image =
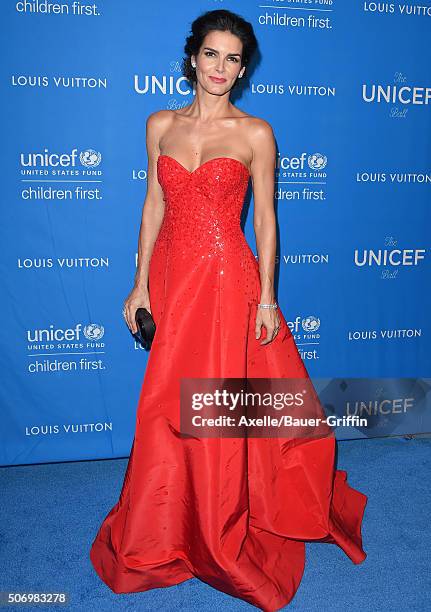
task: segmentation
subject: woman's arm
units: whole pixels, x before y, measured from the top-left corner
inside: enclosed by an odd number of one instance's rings
[[[125,319],[132,333],[137,333],[135,314],[138,307],[146,307],[151,313],[148,283],[149,265],[154,245],[160,230],[164,215],[164,205],[163,193],[157,178],[157,160],[160,152],[159,145],[161,135],[165,129],[168,118],[165,111],[159,111],[148,116],[146,127],[146,144],[148,160],[147,173],[147,190],[143,206],[138,241],[138,259],[133,288],[125,302]]]
[[[159,145],[160,137],[163,126],[163,116],[160,118],[160,111],[149,116],[146,125],[146,143],[148,160],[147,175],[147,191],[143,206],[138,243],[138,260],[134,283],[135,287],[148,290],[148,276],[149,264],[154,244],[157,238],[164,216],[164,206],[163,193],[157,178],[157,162],[160,152]]]
[[[274,136],[271,126],[264,120],[255,118],[250,133],[250,141],[253,153],[251,165],[251,172],[254,200],[254,227],[256,238],[256,244],[258,255],[261,286],[260,303],[270,304],[275,302],[274,277],[276,249],[276,223],[274,207],[274,179],[276,150]],[[256,321],[256,339],[260,337],[262,324],[266,329],[266,339],[260,344],[268,344],[277,334],[279,327],[279,317],[276,309],[259,309]]]

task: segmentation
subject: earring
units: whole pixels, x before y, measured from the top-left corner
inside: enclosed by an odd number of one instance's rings
[[[193,62],[191,64],[194,69],[196,68],[196,64],[197,63]]]

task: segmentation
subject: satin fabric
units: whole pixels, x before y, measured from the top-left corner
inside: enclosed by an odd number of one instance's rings
[[[165,196],[165,216],[150,260],[149,279],[151,309],[157,328],[150,353],[137,408],[135,436],[119,500],[106,516],[91,546],[90,557],[98,576],[116,593],[128,593],[169,586],[196,577],[223,592],[242,599],[265,611],[276,611],[292,601],[304,571],[306,541],[334,543],[357,565],[367,557],[362,546],[361,527],[367,496],[348,485],[346,471],[335,469],[335,436],[314,439],[264,438],[181,438],[179,400],[180,378],[241,377],[270,378],[309,377],[291,332],[280,308],[281,328],[275,340],[264,346],[255,337],[255,322],[260,293],[259,267],[240,227],[240,217],[249,179],[248,169],[237,159],[224,157],[210,160],[191,173],[171,156],[161,155],[158,160],[158,178]]]

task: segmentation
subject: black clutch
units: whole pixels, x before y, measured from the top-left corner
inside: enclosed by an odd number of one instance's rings
[[[156,326],[153,318],[150,312],[145,308],[141,307],[136,310],[135,317],[136,322],[138,330],[135,335],[142,346],[148,351],[151,347],[152,342],[156,330]]]

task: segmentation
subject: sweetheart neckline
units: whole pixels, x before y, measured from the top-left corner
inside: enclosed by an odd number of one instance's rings
[[[212,158],[206,161],[192,171],[189,170],[181,163],[175,158],[169,155],[165,154],[160,154],[157,161],[162,157],[165,157],[171,159],[187,173],[190,175],[192,175],[209,163],[223,159],[233,161],[241,165],[246,171],[250,177],[250,173],[246,165],[241,161],[235,158],[227,156],[221,156]]]

